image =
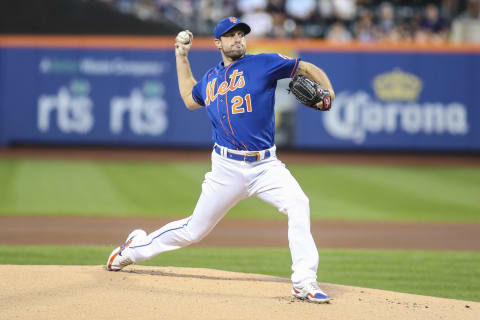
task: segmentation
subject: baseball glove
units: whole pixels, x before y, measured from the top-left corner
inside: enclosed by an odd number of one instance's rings
[[[289,92],[293,93],[297,100],[303,104],[316,110],[326,111],[330,110],[331,106],[331,99],[330,92],[326,89],[322,88],[318,83],[301,75],[296,75],[289,84]],[[318,102],[323,102],[323,106],[317,107]]]

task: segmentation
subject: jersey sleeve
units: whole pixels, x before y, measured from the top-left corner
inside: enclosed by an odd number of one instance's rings
[[[264,54],[264,57],[267,69],[267,74],[271,80],[276,80],[293,77],[298,67],[300,59],[298,58],[291,58],[287,56],[277,53],[271,53],[267,54]]]
[[[205,98],[203,95],[203,94],[205,91],[206,90],[202,90],[203,86],[203,79],[202,77],[202,81],[198,82],[197,83],[193,88],[192,93],[192,97],[195,102],[202,106],[205,106]]]

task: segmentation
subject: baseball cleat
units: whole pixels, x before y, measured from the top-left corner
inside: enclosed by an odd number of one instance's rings
[[[320,289],[319,285],[316,281],[314,282],[310,282],[305,284],[304,288],[299,288],[294,286],[292,289],[292,295],[299,299],[306,300],[317,303],[329,303],[330,297]]]
[[[120,246],[114,249],[110,255],[107,261],[107,267],[106,265],[108,271],[118,271],[129,265],[134,263],[130,258],[125,255],[121,255],[123,251],[130,246],[134,238],[138,236],[146,236],[146,232],[140,229],[136,229],[129,234],[126,241]]]

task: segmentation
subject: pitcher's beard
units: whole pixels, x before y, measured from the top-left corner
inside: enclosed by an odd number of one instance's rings
[[[229,51],[223,51],[224,55],[233,61],[237,60],[244,56],[247,48],[243,47],[238,49],[233,49]]]

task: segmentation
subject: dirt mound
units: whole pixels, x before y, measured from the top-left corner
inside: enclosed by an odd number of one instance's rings
[[[368,319],[480,319],[480,303],[413,295],[386,291],[327,284],[321,286],[334,298],[330,304],[320,305],[294,299],[289,294],[291,287],[289,280],[265,275],[245,274],[206,269],[131,266],[121,272],[107,272],[103,266],[24,266],[0,265],[1,288],[0,293],[0,319],[166,319],[316,319]]]

